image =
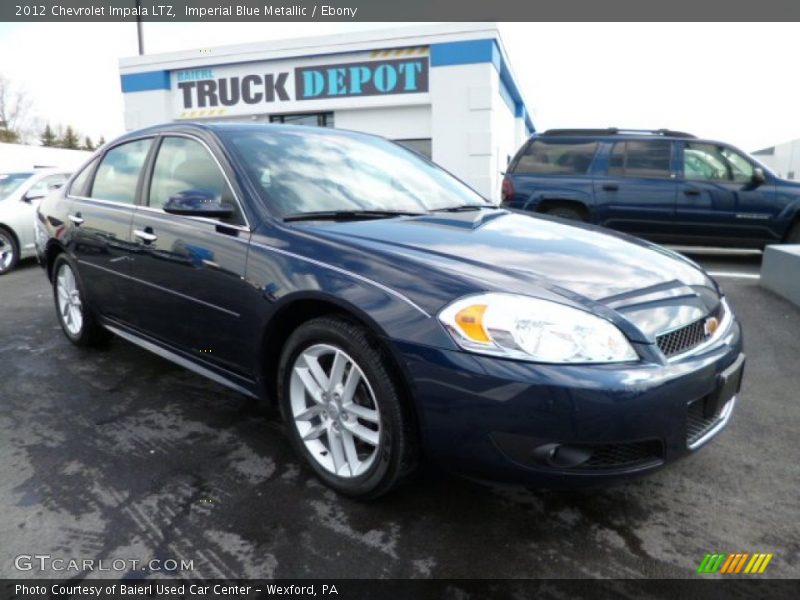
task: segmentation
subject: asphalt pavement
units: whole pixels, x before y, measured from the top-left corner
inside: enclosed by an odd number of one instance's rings
[[[765,577],[800,578],[800,554],[798,433],[800,429],[800,310],[760,288],[756,278],[719,278],[744,328],[748,360],[740,400],[728,429],[700,452],[647,478],[611,488],[572,492],[486,486],[451,477],[430,467],[394,493],[372,504],[347,500],[324,488],[293,455],[281,424],[245,398],[116,338],[107,350],[81,350],[70,345],[58,328],[48,281],[36,264],[27,263],[0,280],[0,535],[0,577],[66,576],[51,569],[21,571],[14,567],[17,555],[47,554],[67,559],[192,560],[192,568],[174,574],[182,577],[361,578],[696,577],[695,569],[706,552],[774,552]],[[752,272],[751,260],[703,257],[714,271]],[[118,575],[142,576],[134,568]]]

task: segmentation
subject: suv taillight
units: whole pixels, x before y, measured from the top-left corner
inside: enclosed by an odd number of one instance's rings
[[[501,201],[504,202],[510,201],[511,197],[512,197],[514,192],[513,185],[511,179],[506,176],[503,180],[501,190]]]

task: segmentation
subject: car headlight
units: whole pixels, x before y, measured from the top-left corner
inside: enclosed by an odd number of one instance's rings
[[[463,349],[479,353],[545,363],[612,363],[638,360],[638,355],[620,330],[609,321],[584,311],[554,302],[530,297],[503,293],[487,293],[463,298],[447,306],[439,315],[439,319],[455,340]]]

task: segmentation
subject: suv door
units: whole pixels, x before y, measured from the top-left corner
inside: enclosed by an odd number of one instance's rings
[[[250,233],[240,206],[227,178],[210,149],[198,139],[181,135],[168,135],[162,138],[149,170],[149,183],[144,187],[142,205],[137,208],[133,221],[133,234],[137,248],[131,271],[145,299],[132,324],[146,333],[191,356],[194,360],[214,364],[229,371],[251,375],[257,355],[257,337],[247,313],[254,297],[261,297],[244,278]],[[193,189],[211,190],[226,202],[237,207],[237,213],[231,218],[223,220],[168,214],[162,209],[173,194]]]
[[[152,137],[123,143],[107,150],[100,159],[92,162],[73,181],[67,194],[69,204],[66,227],[70,228],[71,247],[91,303],[105,316],[125,320],[129,318],[129,307],[136,302],[129,294],[131,254],[135,249],[131,239],[131,224],[143,168],[152,144]]]
[[[752,162],[728,146],[705,142],[684,142],[681,148],[681,173],[676,215],[682,229],[687,235],[714,240],[739,241],[746,244],[750,242],[781,241],[771,228],[782,207],[775,195],[774,182],[759,182],[754,178],[755,168]]]
[[[673,161],[673,145],[671,141],[658,139],[620,140],[613,143],[608,152],[605,173],[597,175],[594,180],[594,193],[599,224],[619,230],[646,236],[674,233],[673,224],[677,186],[674,176]]]

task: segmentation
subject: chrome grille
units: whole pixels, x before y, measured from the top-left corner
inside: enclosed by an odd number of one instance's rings
[[[702,398],[689,404],[687,414],[687,446],[691,447],[700,440],[729,414],[733,400],[731,400],[714,414],[710,416],[705,415],[705,406],[706,398]]]
[[[688,325],[670,332],[657,336],[656,341],[659,348],[666,357],[670,357],[692,349],[705,341],[707,337],[705,330],[705,317]]]
[[[688,351],[707,341],[711,336],[706,333],[706,321],[711,317],[717,317],[720,327],[724,322],[726,314],[724,299],[712,313],[685,326],[657,336],[656,343],[663,354],[668,358]]]

